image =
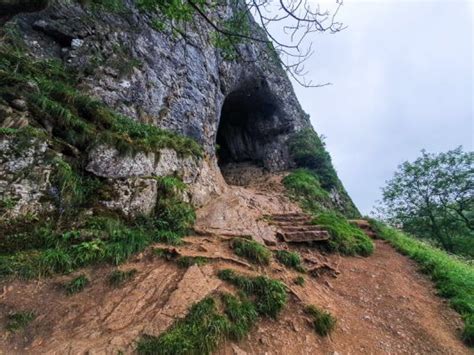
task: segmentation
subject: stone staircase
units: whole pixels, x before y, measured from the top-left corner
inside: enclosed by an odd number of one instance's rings
[[[282,242],[293,243],[310,243],[328,240],[330,237],[329,233],[325,230],[323,226],[315,225],[311,224],[311,216],[303,213],[287,213],[283,214],[274,214],[270,216],[271,223],[279,228],[276,235],[278,240]]]

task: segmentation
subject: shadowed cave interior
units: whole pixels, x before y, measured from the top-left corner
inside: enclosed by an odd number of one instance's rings
[[[224,177],[230,184],[228,173],[234,173],[238,170],[259,167],[264,167],[265,147],[274,138],[275,134],[279,134],[281,130],[275,128],[279,126],[278,122],[277,107],[276,103],[271,94],[260,87],[248,89],[248,88],[235,91],[227,96],[222,107],[220,120],[216,140],[216,149],[219,166]]]

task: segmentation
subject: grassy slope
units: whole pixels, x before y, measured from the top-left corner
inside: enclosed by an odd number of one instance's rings
[[[469,346],[474,346],[474,267],[452,256],[441,250],[406,235],[401,232],[377,222],[372,221],[372,225],[377,231],[379,236],[387,240],[401,253],[408,256],[420,264],[421,270],[432,278],[439,292],[440,296],[448,298],[452,307],[462,315],[465,323],[465,327],[463,333],[463,339]]]
[[[312,170],[306,169],[299,169],[292,172],[284,178],[283,183],[289,195],[298,202],[303,209],[315,217],[313,221],[314,224],[322,225],[331,233],[331,238],[328,244],[328,248],[332,251],[336,251],[346,255],[360,255],[367,256],[373,253],[374,246],[369,237],[358,228],[350,224],[340,212],[335,212],[336,208],[332,203],[328,192],[323,189],[317,175]]]

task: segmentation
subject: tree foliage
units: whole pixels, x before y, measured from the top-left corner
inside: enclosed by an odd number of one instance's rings
[[[418,237],[433,239],[448,251],[452,251],[456,238],[474,238],[474,152],[463,152],[462,147],[444,153],[432,154],[423,150],[421,156],[413,162],[405,162],[399,166],[393,178],[387,182],[387,186],[383,188],[383,199],[378,209],[384,219],[392,224],[401,226],[403,230]]]

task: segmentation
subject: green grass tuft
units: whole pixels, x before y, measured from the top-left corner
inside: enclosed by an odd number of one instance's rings
[[[64,285],[64,288],[67,294],[70,295],[80,292],[88,285],[90,281],[89,280],[86,275],[83,274],[76,277]]]
[[[318,334],[322,336],[326,336],[330,334],[334,329],[336,325],[336,320],[330,313],[319,308],[313,305],[310,305],[305,308],[305,312],[312,318],[312,322],[314,329]]]
[[[302,286],[305,284],[305,278],[303,276],[299,276],[294,279],[294,283],[297,285]]]
[[[345,255],[355,255],[368,256],[372,254],[374,250],[374,245],[371,239],[357,227],[352,225],[344,218],[332,212],[328,212],[317,215],[312,222],[313,224],[322,225],[329,231],[331,237],[328,242],[330,250],[339,252]]]
[[[265,276],[251,277],[237,274],[232,269],[223,269],[225,270],[220,270],[218,274],[219,278],[232,284],[244,292],[245,295],[249,297],[253,297],[256,310],[259,314],[276,318],[287,302],[287,292],[284,284],[277,280],[271,279]]]
[[[177,265],[182,268],[187,268],[193,265],[197,265],[200,266],[206,264],[209,260],[204,257],[196,257],[182,256],[177,259]]]
[[[23,329],[32,321],[36,318],[36,314],[34,312],[30,311],[22,311],[24,312],[19,312],[10,314],[8,315],[8,319],[6,327],[7,330],[11,332],[15,332]]]
[[[137,270],[135,269],[132,269],[124,271],[120,270],[115,270],[109,275],[108,280],[109,285],[113,287],[119,287],[123,285],[128,281],[132,279],[137,274]]]
[[[444,251],[433,246],[411,237],[397,230],[384,225],[376,221],[371,220],[372,227],[377,231],[378,236],[388,241],[401,253],[416,261],[420,266],[421,271],[429,275],[434,282],[440,296],[450,299],[450,305],[464,318],[465,326],[462,336],[464,341],[470,346],[474,346],[474,267],[464,262],[460,259],[448,254]]]
[[[225,337],[229,330],[230,324],[229,320],[223,315],[219,313],[216,306],[216,302],[213,298],[208,297],[193,306],[185,318],[176,322],[171,328],[158,337],[146,336],[139,340],[137,348],[137,353],[142,354],[211,354],[217,347],[221,340]]]
[[[301,258],[298,252],[292,252],[285,250],[277,250],[275,253],[276,259],[281,263],[286,266],[294,269],[300,272],[305,272],[305,270],[302,265],[301,262]]]
[[[251,262],[257,264],[264,265],[268,265],[270,261],[271,256],[271,252],[263,245],[255,241],[242,238],[234,238],[231,242],[231,246],[235,254],[245,258]]]
[[[258,317],[258,313],[254,304],[243,295],[239,298],[227,293],[222,294],[222,299],[224,306],[224,312],[230,321],[230,326],[228,330],[229,336],[231,340],[238,341],[242,340],[254,325]]]

